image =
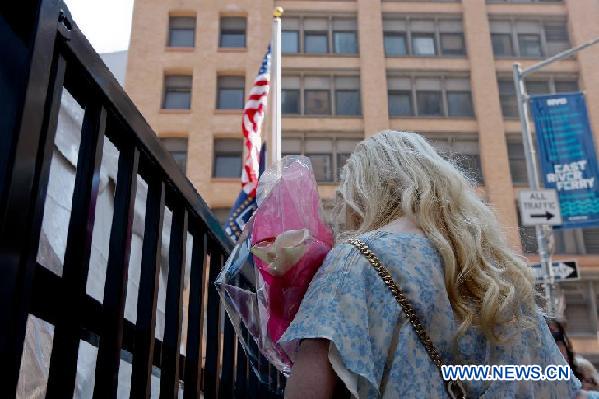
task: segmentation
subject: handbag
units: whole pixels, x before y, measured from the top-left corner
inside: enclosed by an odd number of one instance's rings
[[[357,248],[361,253],[369,262],[383,281],[401,308],[403,312],[414,329],[416,334],[426,350],[429,357],[438,369],[442,378],[441,368],[444,363],[439,352],[426,332],[411,303],[405,294],[401,289],[394,281],[390,273],[382,264],[379,259],[364,242],[358,239],[350,239],[348,242]],[[443,380],[445,388],[450,398],[455,399],[467,399],[466,391],[464,386],[460,380]]]

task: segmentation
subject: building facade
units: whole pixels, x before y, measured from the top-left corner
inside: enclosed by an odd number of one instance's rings
[[[536,260],[534,230],[519,227],[516,193],[526,186],[526,169],[512,78],[512,64],[517,61],[526,67],[556,53],[599,36],[599,3],[595,0],[449,0],[440,1],[332,0],[135,0],[125,89],[212,209],[224,219],[239,191],[241,166],[241,109],[270,39],[272,11],[276,5],[285,8],[282,25],[282,100],[283,154],[304,154],[311,159],[324,201],[332,199],[339,170],[358,141],[383,129],[409,130],[425,134],[446,156],[452,158],[477,183],[480,196],[492,204],[514,247],[526,253],[531,262]],[[597,299],[599,292],[599,229],[577,229],[555,234],[555,259],[576,259],[581,267],[582,280],[563,284],[569,328],[576,350],[599,362]],[[584,90],[594,135],[599,135],[599,45],[553,65],[527,78],[528,91],[533,94]],[[267,114],[265,132],[269,132],[270,121]]]

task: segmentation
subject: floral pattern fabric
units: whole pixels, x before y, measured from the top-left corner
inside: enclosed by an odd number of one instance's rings
[[[343,243],[334,247],[313,279],[294,320],[280,341],[290,348],[291,359],[302,338],[325,338],[331,341],[329,357],[334,369],[356,398],[447,398],[438,370],[429,358],[412,327],[406,320],[399,306],[371,265],[352,244]],[[445,288],[442,259],[432,244],[425,236],[414,233],[394,233],[376,230],[360,237],[380,259],[411,301],[427,332],[447,364],[513,364],[532,365],[567,364],[554,342],[540,311],[537,315],[537,328],[524,331],[504,344],[491,344],[477,328],[472,328],[459,340],[456,351],[453,343],[457,325]],[[466,381],[468,397],[501,398],[575,398],[581,384],[573,375],[571,381]],[[383,392],[379,393],[386,363],[389,369]],[[394,333],[397,338],[395,353],[390,355]]]

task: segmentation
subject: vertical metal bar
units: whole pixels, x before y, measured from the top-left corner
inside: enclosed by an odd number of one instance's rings
[[[19,95],[6,99],[14,103],[11,108],[16,112],[7,114],[6,118],[16,118],[11,131],[3,131],[1,135],[12,135],[2,143],[11,142],[10,148],[1,149],[7,153],[0,155],[5,161],[0,162],[0,185],[0,260],[0,348],[0,397],[15,397],[19,375],[33,276],[36,248],[31,246],[39,235],[40,219],[44,212],[38,208],[40,198],[45,199],[47,177],[44,173],[50,162],[44,151],[49,141],[53,142],[55,130],[52,125],[56,103],[60,101],[60,92],[64,71],[64,65],[55,54],[56,29],[59,10],[55,2],[41,2],[39,10],[31,11],[37,14],[35,37],[33,41],[30,60],[21,59],[25,67],[22,74],[23,89]]]
[[[127,148],[121,148],[118,164],[118,171],[112,223],[109,244],[109,255],[107,263],[106,280],[104,288],[100,340],[95,371],[95,381],[93,397],[97,399],[116,398],[118,385],[118,375],[123,334],[123,322],[127,285],[128,270],[131,244],[131,233],[134,211],[135,196],[137,185],[137,173],[139,157],[139,151],[130,143],[126,143]]]
[[[240,395],[245,394],[247,390],[247,383],[248,361],[243,348],[240,342],[238,340],[237,345],[236,374],[235,377],[235,389],[236,397],[240,397]],[[242,325],[241,328],[241,333],[246,340],[248,336],[247,329]]]
[[[236,338],[234,329],[225,311],[223,317],[225,318],[224,323],[222,363],[220,380],[219,385],[219,398],[223,399],[232,398],[234,390],[234,347]]]
[[[597,304],[597,300],[595,291],[594,287],[594,283],[592,280],[587,282],[587,286],[589,299],[589,313],[590,321],[593,333],[597,335],[598,329],[598,324]]]
[[[214,282],[220,270],[222,262],[222,255],[215,243],[210,243],[209,249],[210,257],[210,265],[208,282],[207,313],[206,356],[204,374],[204,395],[208,398],[217,398],[218,374],[218,357],[220,346],[219,341],[219,316],[220,308],[219,297]]]
[[[184,399],[197,399],[201,397],[200,388],[201,353],[202,343],[203,321],[202,303],[204,294],[203,286],[204,282],[203,278],[206,267],[207,237],[205,233],[194,234],[190,274],[190,284],[188,314],[188,323],[184,379]]]
[[[95,215],[95,206],[100,180],[100,172],[106,115],[105,109],[99,103],[91,103],[87,105],[83,122],[81,142],[78,155],[78,162],[72,202],[72,208],[64,259],[63,274],[63,290],[57,293],[62,310],[59,315],[55,328],[46,399],[72,397],[77,367],[82,300],[85,295]]]
[[[140,281],[137,304],[137,318],[135,332],[135,349],[133,355],[130,398],[146,399],[150,397],[151,386],[152,357],[154,350],[156,312],[160,263],[161,241],[165,200],[165,185],[156,174],[147,178],[148,188],[146,204],[144,238],[142,248],[142,255]]]
[[[162,346],[160,393],[160,399],[170,399],[178,397],[179,383],[179,371],[180,333],[181,327],[183,278],[186,256],[187,212],[182,204],[177,204],[173,212],[173,220],[171,226],[169,249],[169,266],[166,295],[165,312],[165,328]]]
[[[523,142],[527,165],[527,173],[529,186],[533,190],[538,190],[540,185],[538,168],[536,161],[536,153],[530,128],[528,117],[528,102],[526,89],[520,64],[515,63],[513,66],[513,76],[516,92],[518,107],[520,118]],[[556,317],[556,312],[555,293],[554,278],[552,266],[551,254],[548,248],[548,237],[545,236],[544,226],[535,226],[540,261],[543,266],[545,277],[544,287],[547,312],[550,317]],[[552,234],[550,230],[548,234]]]

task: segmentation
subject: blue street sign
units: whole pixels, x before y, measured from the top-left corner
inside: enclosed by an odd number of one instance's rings
[[[545,188],[553,188],[557,190],[563,222],[558,228],[571,228],[599,226],[599,189],[597,179],[599,172],[594,144],[583,93],[569,93],[552,95],[532,96],[530,102],[531,113],[535,123],[538,150],[543,179]]]

